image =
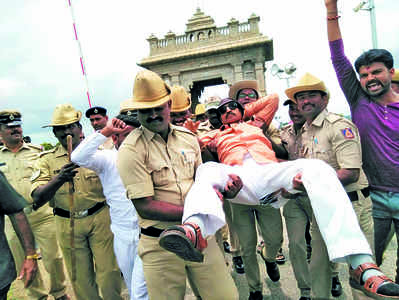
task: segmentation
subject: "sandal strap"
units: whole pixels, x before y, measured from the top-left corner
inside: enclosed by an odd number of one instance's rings
[[[353,279],[358,283],[361,285],[362,285],[362,276],[365,271],[370,269],[374,269],[380,271],[382,274],[382,272],[378,266],[374,263],[365,263],[360,265],[355,269],[350,269],[350,274]],[[371,277],[372,278],[376,276]]]
[[[200,228],[197,224],[189,222],[185,223],[184,224],[184,225],[188,225],[193,228],[193,229],[195,233],[195,248],[199,248],[196,246],[198,246],[200,242],[199,239],[200,235],[201,237],[201,232]]]
[[[373,293],[373,294],[377,294],[377,291],[378,289],[381,285],[382,284],[386,282],[394,282],[386,276],[384,275],[375,275],[377,276],[373,276],[367,279],[364,285],[364,288],[369,291]]]

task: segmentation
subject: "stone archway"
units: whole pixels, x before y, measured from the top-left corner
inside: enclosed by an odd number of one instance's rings
[[[260,33],[258,25],[260,18],[254,14],[249,17],[247,21],[241,23],[233,18],[228,22],[227,26],[217,27],[211,17],[205,14],[199,8],[188,22],[185,34],[179,35],[169,31],[162,40],[152,35],[147,39],[150,46],[150,55],[142,60],[138,64],[157,73],[170,84],[183,86],[191,94],[194,108],[204,87],[207,86],[226,83],[230,85],[237,81],[247,79],[254,79],[258,80],[261,95],[266,95],[265,76],[265,62],[273,59],[273,41]]]

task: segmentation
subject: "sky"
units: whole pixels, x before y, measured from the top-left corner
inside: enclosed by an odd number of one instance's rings
[[[274,40],[274,61],[266,63],[266,88],[268,93],[277,92],[282,103],[285,99],[284,91],[287,87],[287,81],[270,75],[271,66],[275,63],[282,67],[293,62],[297,68],[295,75],[288,83],[292,86],[307,71],[324,80],[332,94],[328,110],[349,115],[349,109],[339,88],[331,64],[326,32],[324,0],[248,0],[244,1],[230,0],[148,0],[144,1],[124,0],[72,0],[79,39],[81,43],[93,105],[99,105],[107,108],[111,117],[119,112],[119,103],[131,97],[135,75],[141,69],[135,64],[150,54],[147,39],[152,33],[161,39],[170,30],[179,35],[184,33],[187,21],[199,7],[214,19],[217,26],[225,26],[232,17],[244,23],[253,12],[260,17],[260,32]],[[50,123],[53,110],[57,104],[70,103],[84,113],[89,108],[86,93],[86,86],[81,72],[78,48],[74,36],[68,0],[14,0],[0,2],[0,109],[17,109],[22,112],[24,134],[31,136],[33,143],[56,142],[50,129],[40,127]],[[369,11],[362,11],[355,13],[352,9],[361,1],[357,0],[340,0],[338,3],[341,17],[340,22],[347,55],[352,62],[364,51],[372,48]],[[397,40],[399,33],[399,0],[375,0],[378,47],[388,49],[394,55],[395,67],[399,68],[399,44]],[[277,116],[283,121],[288,119],[286,107],[281,106]],[[82,121],[87,136],[92,130],[87,119],[83,116]]]

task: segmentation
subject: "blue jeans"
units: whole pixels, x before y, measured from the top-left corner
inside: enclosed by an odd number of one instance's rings
[[[388,243],[389,235],[391,228],[393,222],[397,238],[398,238],[399,234],[399,193],[387,192],[375,190],[371,190],[371,196],[373,204],[374,231],[375,241],[375,253],[377,266],[382,264],[383,254]],[[399,260],[397,260],[397,271],[396,280],[399,280]],[[399,249],[398,254],[399,256]]]

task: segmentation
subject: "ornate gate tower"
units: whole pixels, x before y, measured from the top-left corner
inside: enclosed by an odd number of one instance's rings
[[[265,78],[265,62],[273,59],[273,41],[260,33],[258,25],[260,18],[253,13],[246,22],[241,23],[233,17],[226,26],[216,27],[213,18],[207,16],[198,8],[193,17],[189,19],[186,28],[185,34],[179,35],[169,31],[162,40],[153,35],[147,39],[150,46],[150,55],[142,60],[137,64],[158,73],[169,85],[181,85],[191,94],[193,105],[197,104],[197,100],[205,86],[209,86],[226,83],[230,85],[239,80],[252,79],[258,80],[261,94],[266,95]]]

